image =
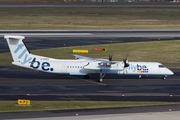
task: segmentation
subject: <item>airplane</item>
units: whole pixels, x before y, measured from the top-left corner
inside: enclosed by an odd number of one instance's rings
[[[112,61],[112,55],[109,55],[109,59],[100,59],[87,57],[79,55],[74,55],[75,59],[72,60],[68,59],[57,59],[41,56],[31,54],[22,40],[26,37],[22,36],[15,36],[5,35],[4,37],[7,41],[13,60],[12,64],[15,65],[22,67],[28,68],[45,72],[60,74],[77,75],[83,75],[85,79],[88,79],[90,74],[98,74],[101,76],[98,80],[99,82],[103,82],[103,79],[106,74],[127,75],[135,75],[139,76],[139,78],[144,75],[148,76],[153,75],[163,76],[163,80],[164,78],[165,80],[168,75],[173,75],[174,73],[170,70],[162,65],[161,63],[155,62],[128,62],[127,59],[127,55],[126,58],[122,60],[124,61]]]

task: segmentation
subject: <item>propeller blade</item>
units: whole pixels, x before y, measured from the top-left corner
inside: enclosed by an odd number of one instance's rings
[[[129,64],[127,60],[127,56],[126,54],[126,59],[123,58],[124,63],[124,67],[129,67]]]
[[[110,55],[109,53],[109,61],[113,61],[112,60],[113,55]]]
[[[127,63],[126,62],[124,67],[129,67],[129,64]]]

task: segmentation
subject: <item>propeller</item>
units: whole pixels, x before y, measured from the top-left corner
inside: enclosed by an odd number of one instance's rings
[[[109,53],[109,61],[113,61],[112,60],[113,55],[110,55]]]
[[[129,64],[127,60],[127,56],[126,54],[126,59],[123,58],[124,65],[124,69],[126,67],[129,67]]]

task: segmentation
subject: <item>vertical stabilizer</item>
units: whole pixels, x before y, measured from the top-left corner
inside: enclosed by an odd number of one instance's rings
[[[19,63],[23,65],[25,64],[31,60],[32,58],[28,50],[22,40],[26,37],[22,36],[9,36],[5,35],[4,37],[7,41],[12,57],[14,62],[21,62]]]

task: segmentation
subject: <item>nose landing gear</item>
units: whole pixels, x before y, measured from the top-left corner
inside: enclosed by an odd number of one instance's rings
[[[165,80],[167,77],[164,76],[162,79]]]
[[[162,80],[163,78],[163,80],[167,79],[167,75],[164,75],[166,76],[163,76]]]

